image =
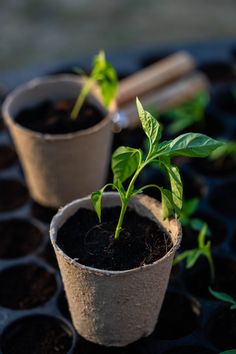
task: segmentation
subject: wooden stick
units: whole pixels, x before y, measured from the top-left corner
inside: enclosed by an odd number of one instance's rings
[[[150,93],[140,97],[142,104],[148,111],[148,107],[152,106],[156,107],[158,112],[162,113],[175,106],[182,103],[187,101],[192,98],[193,98],[196,93],[202,91],[207,91],[209,86],[208,80],[204,74],[200,73],[194,73],[189,76],[178,80],[173,84],[167,86],[161,90]],[[117,120],[115,123],[116,127],[115,131],[120,130],[124,128],[135,128],[140,124],[135,103],[135,99],[132,102],[120,108],[121,112]]]
[[[141,96],[146,93],[151,91],[154,89],[159,88],[193,70],[195,66],[194,60],[192,56],[186,52],[181,51],[167,57],[153,64],[122,80],[120,83],[117,100],[119,107],[126,103],[132,100],[137,96]]]

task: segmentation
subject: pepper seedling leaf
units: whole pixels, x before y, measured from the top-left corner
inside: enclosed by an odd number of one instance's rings
[[[208,288],[210,293],[217,299],[227,303],[232,304],[231,309],[236,309],[236,299],[235,299],[231,296],[228,294],[224,292],[219,292],[214,290],[210,287]]]
[[[115,151],[112,156],[112,169],[114,178],[113,182],[116,184],[118,179],[121,183],[122,183],[128,179],[134,172],[138,167],[141,162],[142,158],[142,154],[141,150],[129,147],[126,147],[122,146],[115,150]]]
[[[157,143],[159,140],[161,136],[161,132],[160,125],[156,119],[148,112],[144,110],[142,105],[138,98],[136,98],[136,103],[139,117],[144,131],[147,136],[148,137],[153,148],[156,148]]]
[[[100,223],[101,221],[101,211],[102,207],[101,205],[102,201],[102,197],[105,190],[109,186],[114,188],[117,189],[117,186],[112,183],[108,183],[100,189],[96,191],[91,193],[91,200],[94,208],[98,217]]]
[[[171,141],[166,141],[159,146],[161,149],[157,156],[167,155],[171,156],[175,156],[200,157],[205,157],[209,155],[213,151],[217,148],[222,145],[222,143],[203,134],[197,133],[187,133],[179,136]]]
[[[91,76],[97,83],[100,88],[102,97],[103,99],[103,103],[107,108],[116,94],[118,86],[118,80],[117,75],[115,70],[111,65],[106,59],[104,51],[100,51],[98,55],[94,58],[92,71]]]

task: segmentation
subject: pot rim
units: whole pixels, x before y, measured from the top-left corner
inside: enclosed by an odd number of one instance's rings
[[[96,133],[98,131],[108,124],[109,121],[112,121],[113,116],[116,114],[117,110],[116,100],[113,101],[108,109],[104,107],[103,103],[100,101],[99,96],[92,93],[90,93],[106,110],[106,114],[104,118],[98,123],[89,128],[70,133],[60,134],[44,134],[27,128],[20,124],[16,122],[14,117],[10,114],[9,110],[12,104],[17,96],[25,92],[29,91],[42,84],[51,83],[63,83],[63,81],[78,83],[79,85],[83,84],[83,81],[84,80],[73,74],[59,74],[55,75],[49,75],[35,78],[20,85],[9,93],[5,99],[2,105],[2,112],[3,118],[5,122],[9,127],[13,126],[20,131],[31,136],[42,140],[49,141],[59,141],[68,140],[76,137],[85,136]]]
[[[126,270],[106,270],[84,265],[80,263],[75,259],[73,259],[69,256],[58,246],[57,241],[57,232],[60,227],[67,221],[70,216],[74,215],[79,208],[74,208],[83,201],[87,201],[91,198],[88,196],[83,198],[77,199],[71,202],[58,210],[57,214],[55,214],[51,221],[49,233],[50,235],[50,239],[55,251],[56,251],[68,262],[76,267],[79,267],[80,269],[93,274],[109,276],[122,276],[141,271],[146,271],[157,264],[168,258],[174,254],[179,247],[182,236],[182,230],[180,222],[175,218],[173,217],[168,220],[172,223],[175,223],[177,227],[176,234],[176,239],[174,243],[172,236],[173,245],[171,249],[161,258],[150,264],[146,264],[138,267]],[[146,195],[136,196],[132,198],[133,202],[142,204],[142,199],[145,198],[153,203],[160,208],[160,202]],[[61,218],[65,211],[73,208],[73,213],[69,215],[63,223],[59,227],[58,225],[60,222]],[[119,198],[118,192],[105,192],[103,196]],[[171,235],[160,223],[157,217],[155,217],[157,221],[158,225],[165,229],[166,232]],[[145,209],[147,207],[144,205]]]

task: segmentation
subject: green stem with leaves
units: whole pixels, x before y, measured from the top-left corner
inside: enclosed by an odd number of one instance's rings
[[[101,205],[103,192],[107,187],[112,185],[119,193],[121,201],[121,210],[114,236],[116,240],[119,238],[128,204],[131,197],[143,192],[143,190],[149,187],[155,187],[160,190],[162,199],[162,213],[163,219],[167,218],[172,215],[179,216],[182,206],[182,196],[183,192],[182,183],[179,171],[176,166],[171,165],[171,156],[205,157],[218,147],[222,145],[222,143],[210,138],[206,135],[194,133],[187,133],[179,136],[171,141],[167,141],[159,143],[161,136],[161,127],[155,118],[148,112],[144,110],[138,98],[136,101],[138,113],[141,123],[149,142],[149,149],[146,158],[142,150],[123,146],[118,148],[113,154],[112,159],[113,183],[105,186],[99,190],[91,194],[91,199],[100,222],[101,220]],[[153,184],[142,187],[138,190],[135,190],[134,185],[140,173],[145,167],[153,162],[158,163],[165,171],[169,177],[171,190]],[[131,178],[126,191],[122,183]]]
[[[90,79],[88,78],[82,89],[80,94],[77,98],[70,116],[72,120],[75,120],[78,116],[81,109],[85,101],[85,100],[89,93],[92,89],[95,83],[93,79]]]

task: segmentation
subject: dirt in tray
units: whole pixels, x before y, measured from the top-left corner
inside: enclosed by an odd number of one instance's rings
[[[17,266],[5,269],[0,274],[1,291],[0,294],[0,304],[1,306],[13,309],[20,310],[30,309],[38,306],[48,301],[54,294],[57,289],[57,285],[56,280],[53,273],[49,272],[45,269],[35,264],[27,264],[25,265]]]
[[[222,350],[228,350],[236,347],[236,311],[230,309],[226,307],[223,311],[219,312],[214,316],[211,319],[208,324],[208,335],[211,342],[218,348]]]
[[[41,232],[36,226],[25,219],[17,219],[11,218],[11,219],[0,222],[0,259],[10,259],[22,257],[34,252],[41,243],[43,239],[43,236]]]
[[[45,134],[65,134],[70,133],[89,128],[99,123],[106,115],[94,105],[88,102],[83,105],[77,119],[71,119],[70,115],[74,105],[75,101],[69,100],[51,101],[47,100],[33,107],[25,109],[19,112],[15,119],[17,123],[31,130]]]
[[[30,316],[19,320],[13,323],[4,333],[1,347],[3,354],[67,354],[72,345],[72,334],[69,328],[62,322],[50,316]]]
[[[85,209],[80,209],[71,217],[67,221],[61,228],[58,233],[57,241],[60,248],[73,259],[77,259],[79,263],[100,269],[113,270],[125,270],[135,268],[146,264],[150,264],[164,256],[173,246],[171,237],[166,233],[153,221],[145,217],[139,215],[134,211],[128,208],[125,217],[122,231],[118,240],[114,240],[115,228],[117,224],[120,211],[118,206],[113,208],[104,208],[102,214],[102,223],[99,225],[97,216],[94,211]]]

